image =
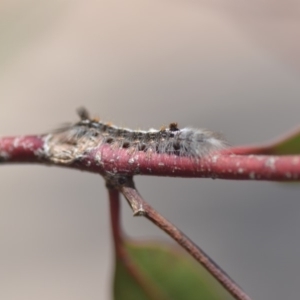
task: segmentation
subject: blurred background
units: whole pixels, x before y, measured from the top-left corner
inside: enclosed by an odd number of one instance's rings
[[[206,1],[133,0],[121,1],[63,1],[5,0],[0,3],[0,136],[46,132],[65,122],[78,120],[74,110],[82,104],[102,119],[122,126],[145,129],[162,126],[176,120],[180,126],[204,127],[222,132],[233,145],[261,143],[283,134],[299,125],[300,97],[300,5],[298,0]],[[9,165],[0,167],[0,300],[47,299],[111,299],[111,280],[113,265],[112,241],[110,235],[108,201],[102,178],[97,175],[45,166]],[[204,179],[137,177],[136,182],[141,193],[154,207],[186,233],[229,273],[253,299],[295,299],[299,298],[300,238],[300,189],[298,185],[257,182],[240,182]],[[126,232],[132,237],[169,239],[144,218],[133,218],[132,213],[124,202],[122,215]]]

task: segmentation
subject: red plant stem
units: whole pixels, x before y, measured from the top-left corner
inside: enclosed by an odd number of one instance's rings
[[[282,136],[273,140],[273,141],[265,143],[266,144],[255,146],[249,146],[235,147],[230,149],[230,152],[235,154],[242,155],[252,154],[269,155],[275,154],[274,152],[278,146],[279,148],[282,143],[293,140],[300,137],[300,127],[297,127],[297,128]]]
[[[115,189],[109,189],[108,190],[110,206],[110,212],[112,233],[114,245],[116,260],[124,266],[131,277],[135,280],[137,284],[143,291],[149,299],[155,299],[170,300],[152,281],[151,279],[147,278],[146,274],[144,274],[134,262],[130,256],[124,244],[123,236],[121,231],[120,216],[120,206],[119,191]]]
[[[33,163],[39,162],[40,155],[43,150],[44,142],[43,138],[40,136],[31,135],[33,136],[26,136],[8,137],[0,138],[0,163],[6,163],[4,162],[13,163],[15,162],[20,163],[24,162]]]
[[[141,175],[154,175],[159,176],[213,178],[243,180],[293,181],[300,181],[300,155],[273,156],[269,155],[244,155],[228,154],[230,149],[222,153],[217,153],[202,159],[195,159],[164,154],[138,152],[136,153],[130,153],[127,149],[115,150],[109,145],[102,145],[88,151],[83,155],[70,162],[65,162],[53,158],[49,152],[46,138],[42,136],[24,136],[22,137],[0,138],[0,163],[24,162],[49,164],[66,167],[74,168],[104,175],[108,173],[118,174],[123,174],[129,176],[140,174]],[[59,150],[64,151],[63,145],[57,145]]]
[[[114,189],[109,189],[108,191],[109,197],[110,211],[110,215],[112,234],[114,244],[115,252],[116,255],[119,255],[120,249],[122,246],[123,241],[122,237],[120,221],[120,206],[119,191]]]
[[[151,207],[142,197],[134,187],[134,184],[132,180],[127,178],[124,185],[120,185],[119,188],[122,193],[127,200],[133,211],[134,215],[140,215],[144,216],[164,231],[188,252],[193,257],[237,300],[251,300],[251,298],[228,276],[206,253],[194,243],[183,233]]]

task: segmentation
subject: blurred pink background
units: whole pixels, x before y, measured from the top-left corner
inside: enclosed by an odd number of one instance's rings
[[[74,110],[82,104],[102,119],[123,126],[145,129],[164,125],[176,120],[182,126],[204,127],[223,132],[232,144],[258,143],[274,138],[299,125],[300,99],[300,18],[299,1],[176,1],[42,1],[1,1],[0,8],[0,98],[0,136],[46,132],[65,122],[78,120]],[[47,299],[79,300],[84,299],[111,299],[111,280],[113,261],[106,193],[102,178],[91,174],[45,166],[9,165],[0,167],[0,300]],[[297,299],[299,294],[300,211],[299,186],[262,182],[239,182],[203,179],[186,179],[139,177],[135,179],[140,191],[151,204],[188,235],[208,253],[255,299]],[[123,217],[127,233],[133,236],[166,238],[164,234],[142,218],[134,218],[125,201]]]

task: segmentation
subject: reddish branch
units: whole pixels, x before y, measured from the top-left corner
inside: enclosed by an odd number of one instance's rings
[[[87,141],[84,148],[77,151],[76,146],[55,138],[55,133],[47,135],[33,136],[9,137],[0,139],[0,163],[36,163],[68,167],[100,174],[104,176],[111,188],[109,192],[111,207],[111,217],[116,256],[122,260],[129,273],[133,276],[149,295],[159,293],[149,285],[149,281],[136,267],[130,258],[124,246],[119,225],[119,194],[117,188],[124,194],[136,215],[143,215],[162,229],[181,245],[213,275],[235,298],[241,300],[246,300],[250,299],[205,253],[172,224],[166,220],[144,201],[135,189],[131,180],[133,175],[152,175],[178,177],[198,177],[247,180],[294,181],[300,180],[300,155],[294,155],[276,156],[271,154],[276,144],[259,147],[244,147],[228,149],[222,152],[214,153],[202,159],[180,157],[173,155],[139,152],[132,153],[131,149],[116,149],[111,145],[90,146]],[[132,185],[124,185],[123,179],[128,180]]]
[[[200,159],[172,156],[165,154],[148,153],[140,152],[132,153],[127,149],[114,150],[111,145],[104,145],[90,149],[79,157],[67,162],[54,156],[53,152],[49,151],[49,143],[46,136],[24,136],[20,137],[10,137],[0,139],[0,163],[39,163],[74,168],[104,175],[107,173],[114,173],[123,174],[128,176],[137,175],[149,175],[179,177],[217,178],[224,179],[247,180],[290,181],[296,181],[300,180],[300,155],[294,155],[277,156],[273,155],[259,155],[249,154],[251,150],[255,153],[255,149],[267,149],[263,147],[257,148],[235,148],[213,154],[206,158]],[[64,144],[55,145],[55,151],[59,153],[64,152]],[[261,150],[256,152],[264,152]]]
[[[12,137],[8,137],[0,138],[0,163],[20,163],[24,162],[33,163],[39,162],[39,154],[43,149],[45,143],[41,136],[29,135],[28,136]]]

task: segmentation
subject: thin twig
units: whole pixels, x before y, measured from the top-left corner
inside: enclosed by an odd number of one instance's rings
[[[155,299],[170,300],[160,288],[144,273],[132,259],[129,254],[126,248],[121,230],[120,219],[120,208],[119,191],[115,189],[108,188],[109,199],[110,205],[110,212],[112,233],[116,258],[116,264],[118,259],[118,261],[123,264],[130,276],[136,281],[138,286],[142,289],[149,299]]]
[[[200,248],[194,243],[183,233],[151,207],[142,197],[135,188],[132,178],[117,176],[119,177],[109,179],[121,192],[127,200],[132,209],[135,216],[143,216],[145,217],[163,230],[180,245],[204,267],[236,300],[252,300],[220,267]]]
[[[298,140],[300,136],[300,128],[299,126],[289,132],[282,135],[276,138],[269,142],[264,143],[260,145],[238,146],[235,147],[230,149],[231,153],[237,154],[240,155],[247,155],[251,154],[256,155],[274,155],[278,154],[277,150],[284,144],[290,144],[292,140],[293,142],[294,140],[293,145],[289,150],[289,154],[299,154],[299,143],[295,142],[295,140]]]
[[[111,224],[112,234],[114,245],[114,247],[116,255],[118,255],[120,251],[121,245],[123,241],[121,230],[120,219],[120,206],[119,191],[114,189],[108,189],[109,200],[110,208],[110,216]]]

